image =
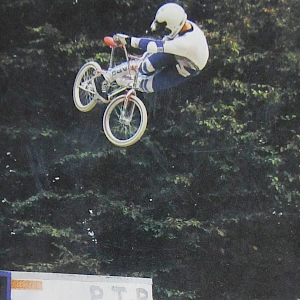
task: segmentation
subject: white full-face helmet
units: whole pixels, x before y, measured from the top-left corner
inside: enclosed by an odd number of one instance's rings
[[[172,32],[167,35],[168,39],[173,39],[181,30],[185,23],[187,19],[187,15],[183,8],[179,5],[175,3],[167,3],[160,7],[157,12],[154,20],[151,25],[151,29],[152,31],[156,31],[160,25],[164,24],[166,28],[170,31]]]

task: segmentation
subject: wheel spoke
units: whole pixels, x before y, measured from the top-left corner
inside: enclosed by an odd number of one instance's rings
[[[141,115],[139,111],[140,110],[134,109],[134,103],[128,103],[127,107],[125,108],[124,109],[124,104],[122,101],[114,110],[113,114],[111,115],[110,126],[112,132],[117,138],[121,140],[125,140],[129,139],[136,134],[137,131],[139,127],[139,125],[141,121]]]
[[[94,107],[96,103],[95,96],[97,93],[94,82],[95,74],[96,70],[101,70],[101,68],[96,62],[90,62],[85,65],[82,68],[79,72],[75,80],[73,93],[74,99],[75,104],[78,109],[82,111],[88,111]]]
[[[104,114],[103,121],[103,126],[105,134],[110,141],[114,144],[121,147],[126,147],[132,145],[138,141],[142,136],[146,128],[147,122],[147,112],[145,106],[141,100],[135,96],[130,96],[129,101],[126,101],[126,108],[125,105],[126,95],[122,95],[116,99],[111,102],[107,108]]]

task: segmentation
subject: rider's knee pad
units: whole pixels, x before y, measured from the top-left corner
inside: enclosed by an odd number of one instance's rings
[[[150,93],[154,92],[153,87],[153,77],[155,76],[142,76],[138,78],[138,88],[141,92]]]
[[[139,72],[145,75],[147,75],[153,73],[155,70],[149,59],[145,59],[140,66]]]

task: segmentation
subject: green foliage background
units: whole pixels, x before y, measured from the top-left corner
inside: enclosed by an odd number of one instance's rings
[[[72,101],[72,86],[76,73],[82,64],[91,59],[97,60],[104,68],[108,64],[109,52],[101,40],[106,35],[122,32],[137,36],[144,35],[157,9],[165,1],[131,0],[2,0],[0,7],[1,24],[0,49],[0,103],[1,107],[0,140],[0,269],[131,276],[153,277],[154,283],[154,299],[295,299],[300,297],[300,200],[300,152],[299,112],[300,64],[300,4],[298,0],[228,0],[178,1],[206,33],[210,48],[210,61],[198,77],[172,90],[144,96],[149,118],[147,131],[139,143],[127,149],[120,149],[109,143],[104,136],[101,123],[104,107],[98,106],[86,115],[77,111]]]

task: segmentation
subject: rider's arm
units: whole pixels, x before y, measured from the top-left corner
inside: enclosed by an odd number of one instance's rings
[[[151,53],[163,52],[176,55],[185,56],[187,47],[189,47],[190,41],[185,39],[183,37],[168,41],[158,40],[149,38],[145,38],[129,37],[128,35],[120,34],[116,34],[114,37],[114,41],[122,45],[126,45],[126,40],[130,40],[131,47],[142,49],[141,50]]]
[[[139,48],[144,51],[148,51],[147,47],[150,42],[155,42],[155,44],[161,47],[163,46],[163,42],[162,41],[149,38],[144,38],[130,37],[127,35],[120,33],[118,33],[113,36],[114,43],[115,42],[118,46],[121,45],[126,45],[128,41],[133,48]]]
[[[131,40],[131,46],[135,48],[139,48],[145,51],[152,53],[163,52],[176,55],[184,56],[186,50],[189,45],[185,43],[184,39],[183,38],[179,38],[174,40],[168,41],[157,40],[148,38],[138,38],[132,37]]]
[[[131,37],[131,46],[135,48],[138,48],[144,51],[148,51],[147,47],[150,42],[156,42],[154,43],[158,45],[158,47],[162,47],[163,45],[163,41],[153,39],[149,38],[141,38]]]

